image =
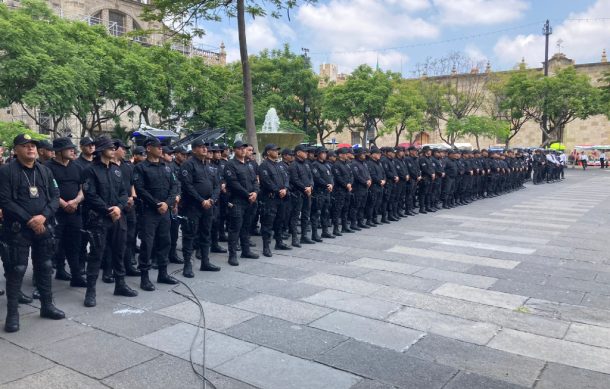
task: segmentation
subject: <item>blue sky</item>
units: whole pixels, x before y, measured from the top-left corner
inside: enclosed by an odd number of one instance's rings
[[[476,62],[490,62],[493,69],[504,70],[512,68],[524,57],[528,66],[539,66],[544,57],[544,39],[541,33],[544,20],[550,19],[553,30],[550,41],[550,55],[557,51],[556,42],[561,39],[561,51],[578,63],[599,62],[603,48],[610,50],[610,0],[367,0],[320,0],[315,4],[302,6],[290,12],[290,19],[257,18],[248,20],[247,29],[250,54],[266,48],[280,48],[287,42],[295,52],[300,52],[303,47],[308,48],[316,72],[321,63],[337,63],[340,72],[348,73],[361,63],[396,71],[401,71],[406,78],[414,74],[417,64],[423,63],[428,57],[439,58],[456,51],[464,53]],[[239,59],[239,54],[235,18],[218,23],[209,23],[202,26],[208,33],[199,42],[217,48],[222,40],[225,44],[230,61]]]

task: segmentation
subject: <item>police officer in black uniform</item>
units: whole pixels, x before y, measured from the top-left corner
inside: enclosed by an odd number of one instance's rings
[[[226,164],[226,160],[223,159],[224,145],[211,145],[212,155],[211,165],[215,172],[219,186],[219,198],[215,203],[213,209],[213,216],[211,232],[211,243],[210,252],[215,253],[227,253],[227,250],[219,244],[221,237],[224,237],[226,242],[225,226],[226,212],[226,186],[224,178],[224,168]]]
[[[65,318],[65,314],[54,306],[52,298],[52,258],[55,246],[51,224],[59,205],[59,190],[52,173],[49,169],[36,161],[36,143],[28,134],[20,134],[14,138],[13,142],[16,159],[0,167],[0,207],[3,211],[3,222],[2,239],[6,244],[2,257],[6,274],[7,314],[5,324],[5,332],[15,332],[19,330],[19,318],[18,307],[23,277],[26,271],[31,247],[35,279],[40,295],[41,307],[40,316],[56,320]]]
[[[115,282],[114,294],[129,297],[137,296],[137,292],[125,284],[125,269],[123,259],[127,226],[124,214],[124,210],[127,205],[128,197],[122,178],[122,173],[118,166],[112,162],[114,157],[115,146],[112,140],[101,136],[95,143],[96,151],[96,156],[93,163],[83,174],[83,190],[85,197],[85,204],[89,214],[86,227],[89,234],[90,248],[86,272],[87,276],[87,289],[84,302],[85,307],[94,307],[96,303],[96,284],[102,260],[106,246],[110,246]]]
[[[431,160],[431,150],[428,146],[424,146],[421,151],[421,154],[419,160],[419,164],[422,174],[422,178],[419,189],[419,207],[420,205],[419,213],[423,214],[436,211],[430,208],[431,203],[431,199],[430,195],[431,191],[431,187],[435,178],[435,170]]]
[[[366,203],[369,189],[372,184],[372,180],[366,161],[366,149],[361,147],[354,150],[355,159],[351,164],[352,171],[354,176],[353,195],[354,193],[354,202],[352,206],[350,218],[351,220],[351,228],[366,229],[371,228],[364,223],[365,211]]]
[[[86,287],[86,281],[81,273],[79,258],[82,225],[81,204],[84,199],[84,195],[82,191],[82,176],[80,168],[74,163],[76,146],[66,137],[53,139],[53,148],[55,152],[55,158],[48,161],[46,165],[52,171],[60,191],[59,208],[55,216],[57,224],[55,228],[55,238],[59,245],[55,253],[56,279],[69,280],[72,287]],[[67,258],[71,274],[65,272],[64,261]]]
[[[168,256],[169,263],[180,264],[184,264],[183,260],[178,257],[177,252],[177,242],[179,233],[180,221],[178,218],[178,208],[181,200],[180,197],[181,192],[180,185],[181,182],[179,178],[180,171],[180,167],[178,163],[177,164],[174,157],[175,153],[175,150],[168,146],[162,146],[163,158],[166,164],[171,168],[173,173],[176,178],[176,182],[178,186],[177,192],[179,196],[174,206],[170,211],[170,250]]]
[[[332,219],[333,217],[333,235],[340,236],[344,233],[353,233],[355,230],[349,229],[348,220],[350,196],[354,179],[352,172],[347,162],[349,150],[346,146],[337,150],[338,159],[333,165],[333,173],[335,184],[333,189],[334,205]],[[339,233],[339,220],[341,223],[341,230]]]
[[[290,217],[292,213],[292,204],[294,195],[290,183],[289,165],[294,162],[294,152],[288,148],[284,148],[281,153],[282,158],[279,164],[279,167],[282,173],[284,180],[284,184],[288,190],[289,195],[282,200],[280,206],[281,221],[282,225],[281,234],[281,239],[288,239],[290,236],[289,232],[290,228]]]
[[[383,191],[386,181],[385,172],[380,162],[381,152],[376,146],[373,146],[370,151],[370,155],[367,161],[369,172],[371,176],[371,184],[367,201],[367,224],[370,228],[381,224],[377,218],[379,214],[383,199]]]
[[[280,167],[280,163],[277,161],[280,148],[272,143],[265,146],[263,155],[265,158],[259,167],[260,186],[261,224],[261,231],[263,242],[263,255],[267,257],[272,257],[270,245],[272,234],[275,238],[276,242],[275,249],[282,250],[290,250],[291,248],[283,243],[281,234],[282,222],[279,212],[282,200],[288,197],[288,189],[285,181],[285,177]]]
[[[309,163],[307,159],[307,153],[308,147],[304,145],[297,145],[294,150],[296,156],[295,160],[289,167],[290,181],[293,197],[293,205],[290,223],[290,232],[292,236],[292,246],[300,248],[300,244],[311,244],[316,243],[307,237],[307,229],[310,222],[311,200],[314,182],[313,177]],[[297,222],[300,213],[301,225],[301,236],[300,240],[298,239]]]
[[[206,161],[207,147],[202,138],[191,143],[193,156],[181,165],[180,177],[182,184],[182,203],[180,207],[182,218],[183,239],[182,248],[184,261],[183,276],[189,278],[193,278],[192,263],[192,255],[196,239],[201,250],[202,261],[199,271],[219,271],[221,268],[210,263],[209,257],[214,206],[218,200],[220,191],[220,184],[216,168]]]
[[[252,174],[252,169],[246,159],[246,150],[247,144],[237,140],[234,145],[234,157],[227,164],[225,168],[225,177],[228,194],[229,240],[229,256],[228,263],[232,266],[238,266],[237,254],[238,240],[241,245],[241,258],[247,258],[256,259],[260,257],[251,251],[249,241],[251,224],[257,208],[256,204],[259,190],[255,174]]]
[[[311,220],[312,218],[312,240],[319,242],[324,238],[334,239],[336,237],[328,231],[329,224],[328,221],[331,197],[334,185],[334,180],[332,171],[332,167],[327,160],[327,150],[324,146],[316,149],[316,160],[310,164],[314,181],[314,185]],[[322,235],[319,237],[317,229],[322,227]]]
[[[459,153],[458,151],[453,149],[448,152],[448,157],[445,161],[444,171],[445,173],[443,180],[442,194],[441,194],[443,205],[441,206],[445,209],[454,208],[454,197],[456,181],[458,174],[458,166],[456,160],[458,159]]]
[[[82,175],[87,168],[92,164],[94,158],[95,148],[94,140],[90,137],[84,137],[79,141],[80,151],[81,151],[79,157],[73,162],[81,169],[81,178],[84,182]],[[82,231],[79,255],[79,261],[82,274],[84,272],[87,260],[87,247],[89,243],[89,234]],[[89,214],[84,201],[83,203],[81,212],[83,220],[83,226],[87,226],[87,219]]]
[[[170,213],[177,200],[179,186],[176,181],[177,179],[173,173],[172,168],[161,159],[162,149],[160,141],[156,138],[150,138],[145,141],[147,159],[135,167],[134,174],[134,185],[141,209],[140,220],[140,235],[141,242],[139,258],[139,268],[141,272],[141,288],[146,291],[152,291],[156,288],[149,279],[149,271],[151,267],[152,256],[155,255],[158,268],[157,282],[171,285],[178,284],[176,280],[167,273],[168,258],[171,242],[170,227],[171,229]],[[154,253],[152,247],[157,248]]]

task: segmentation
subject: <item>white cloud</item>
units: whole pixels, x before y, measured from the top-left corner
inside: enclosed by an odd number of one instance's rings
[[[591,20],[610,16],[610,0],[599,0],[583,12],[570,14],[566,21],[557,26],[553,26],[553,33],[550,38],[549,56],[553,55],[557,50],[555,46],[559,39],[563,40],[561,51],[578,63],[595,62],[600,60],[602,49],[606,48],[610,49],[610,26],[608,21],[598,20]],[[507,66],[517,64],[523,56],[529,67],[540,67],[544,59],[544,37],[540,34],[527,34],[529,35],[501,36],[494,47],[494,53],[502,65]],[[588,20],[568,20],[570,19],[590,19]]]
[[[411,41],[417,38],[433,38],[438,36],[439,32],[438,28],[432,24],[420,18],[413,18],[406,12],[401,12],[394,7],[387,6],[391,0],[375,1],[371,0],[332,0],[328,3],[316,5],[307,4],[300,7],[296,19],[318,39],[317,44],[321,47],[342,47],[346,49],[366,48],[385,46],[405,40]]]
[[[464,53],[473,63],[478,64],[488,61],[488,57],[482,52],[480,48],[474,45],[470,44],[468,44],[464,49]]]
[[[513,21],[519,19],[530,6],[525,0],[433,0],[435,6],[439,12],[442,23],[448,25],[491,25]]]
[[[427,9],[431,7],[430,1],[426,0],[387,0],[387,3],[393,5],[397,5],[404,9],[408,11],[421,11]]]
[[[338,65],[339,71],[341,73],[349,73],[358,66],[362,64],[367,64],[372,67],[375,67],[378,62],[380,69],[385,70],[399,71],[403,70],[405,75],[407,71],[406,65],[409,59],[407,56],[397,51],[390,50],[378,53],[372,52],[339,53],[333,54],[329,57],[331,63]]]

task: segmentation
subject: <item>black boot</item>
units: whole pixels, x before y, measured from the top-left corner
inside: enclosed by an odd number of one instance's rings
[[[311,241],[312,239],[314,242],[318,242],[318,243],[323,241],[318,232],[318,230],[317,226],[314,226],[312,229]]]
[[[356,221],[352,221],[349,228],[354,231],[361,231],[362,229],[358,226]]]
[[[6,275],[7,281],[6,280],[7,307],[7,311],[5,324],[4,331],[11,333],[19,331],[19,314],[18,309],[20,292],[21,277],[11,276],[8,274]]]
[[[227,249],[226,249],[221,246],[217,244],[216,245],[212,245],[210,249],[210,252],[215,253],[227,253]]]
[[[84,305],[87,307],[95,307],[96,305],[96,287],[97,277],[95,276],[87,276],[87,287],[84,301]]]
[[[70,286],[73,287],[78,287],[82,288],[83,287],[87,287],[87,283],[85,277],[78,272],[79,273],[73,273],[73,274],[70,281]]]
[[[423,206],[421,206],[419,210],[419,214],[427,214],[427,212]]]
[[[263,255],[266,257],[272,257],[272,253],[270,247],[270,241],[268,240],[263,240]]]
[[[190,258],[187,258],[185,255],[184,259],[183,276],[187,278],[194,278],[194,274],[192,268],[192,263]]]
[[[129,287],[125,282],[124,277],[115,277],[115,284],[114,295],[128,297],[134,297],[138,295],[138,292]]]
[[[217,266],[210,263],[209,258],[203,258],[200,267],[199,271],[207,271],[216,272],[221,270],[221,268]]]
[[[234,252],[230,252],[228,262],[231,266],[239,266],[239,262],[238,262],[236,253]]]
[[[381,219],[381,223],[385,224],[389,224],[390,222],[389,220],[388,222],[387,214],[385,211],[382,215]]]
[[[177,256],[177,254],[173,256],[170,256],[169,258],[169,262],[175,264],[184,264],[184,261]]]
[[[361,221],[358,222],[357,225],[360,229],[369,229],[370,227],[361,220]]]
[[[110,269],[105,269],[107,268],[103,269],[102,280],[105,283],[114,283],[115,281],[112,270]]]
[[[242,252],[240,256],[242,258],[254,259],[258,259],[259,257],[259,255],[254,253],[248,249],[246,250],[242,250]]]
[[[333,233],[331,233],[335,236],[342,236],[342,234],[339,230],[339,228],[337,224],[336,223],[333,227]]]
[[[141,276],[141,272],[131,263],[125,265],[126,271],[126,276],[131,277],[137,277]]]
[[[40,316],[44,318],[55,320],[60,320],[65,318],[65,313],[54,306],[51,296],[46,296],[41,298],[41,303]]]
[[[32,295],[32,299],[39,300],[40,298],[40,293],[38,288],[35,284],[33,290]]]
[[[300,248],[301,246],[299,242],[298,235],[296,231],[292,233],[292,241],[291,243],[293,247],[295,247]]]
[[[302,244],[314,244],[315,242],[307,237],[306,235],[306,231],[304,230],[301,235],[300,242]]]
[[[19,325],[19,319],[18,304],[13,305],[9,303],[7,307],[7,312],[4,330],[8,333],[13,333],[19,331],[20,326]]]
[[[167,273],[167,267],[165,266],[159,266],[158,276],[157,279],[157,283],[161,283],[165,284],[174,285],[178,284],[178,281]]]
[[[292,248],[284,243],[283,242],[283,241],[278,239],[276,242],[274,249],[277,250],[291,250]]]
[[[26,295],[21,291],[19,291],[18,304],[31,304],[33,301],[34,300],[30,297]]]
[[[56,270],[55,277],[56,280],[69,281],[71,280],[71,274],[67,272],[64,266],[63,265],[59,265]]]
[[[149,291],[153,291],[156,289],[153,283],[150,281],[148,271],[144,270],[142,271],[141,272],[141,280],[140,287],[142,290]]]
[[[321,238],[335,239],[335,236],[328,231],[328,227],[323,227],[322,230]]]
[[[356,232],[352,230],[348,227],[347,222],[343,222],[345,223],[342,223],[341,233],[353,233]]]

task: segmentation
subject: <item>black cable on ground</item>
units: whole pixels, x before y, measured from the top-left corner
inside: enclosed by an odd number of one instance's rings
[[[201,302],[189,285],[174,277],[180,284],[171,289],[172,292],[185,298],[195,304],[199,309],[200,315],[197,327],[189,349],[189,359],[192,370],[202,381],[203,387],[205,389],[209,387],[216,389],[214,384],[206,378],[206,336],[207,328],[204,310]],[[202,372],[199,372],[193,360],[193,351],[195,347],[200,328],[203,328],[202,345]],[[191,293],[188,295],[176,290],[179,285],[183,286]],[[172,276],[177,275],[181,270],[179,269],[171,273]]]

